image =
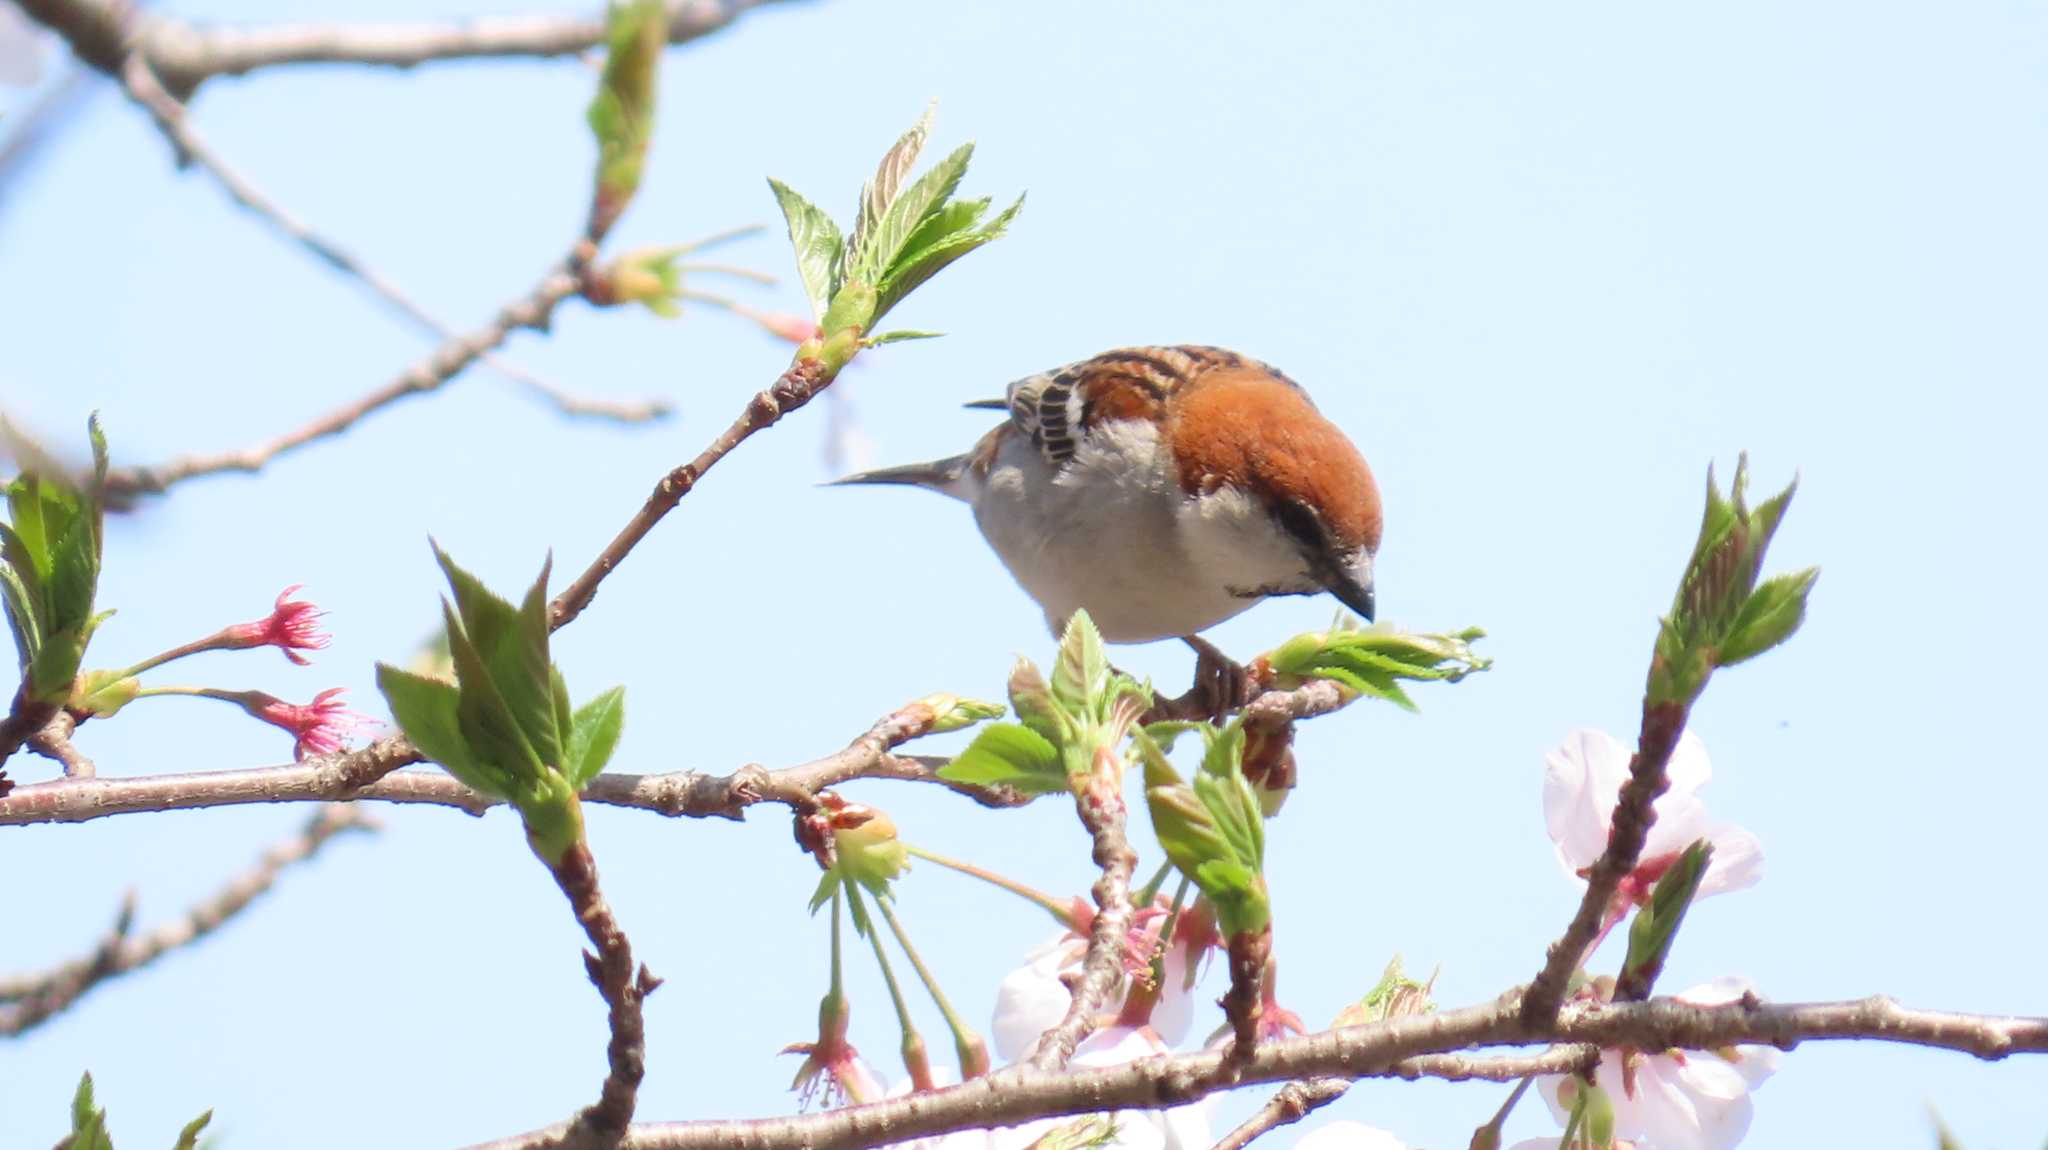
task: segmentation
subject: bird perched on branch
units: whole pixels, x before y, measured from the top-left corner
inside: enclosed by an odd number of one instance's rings
[[[1383,530],[1380,496],[1367,464],[1349,438],[1319,413],[1301,387],[1269,365],[1216,347],[1176,346],[1120,349],[1012,383],[1005,398],[968,405],[1007,410],[1009,417],[963,455],[847,476],[840,484],[901,484],[928,488],[971,504],[982,533],[1024,590],[1039,604],[1056,635],[1076,608],[1085,608],[1108,642],[1131,644],[1181,636],[1208,658],[1215,651],[1194,636],[1269,596],[1329,593],[1370,621],[1374,614],[1373,563]]]

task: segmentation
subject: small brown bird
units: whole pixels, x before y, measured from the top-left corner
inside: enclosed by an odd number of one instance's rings
[[[1010,416],[962,456],[851,475],[837,482],[923,486],[970,503],[982,533],[1058,634],[1077,607],[1086,609],[1108,642],[1136,644],[1178,635],[1205,649],[1193,636],[1270,596],[1329,592],[1370,621],[1375,609],[1373,566],[1382,531],[1381,501],[1371,471],[1351,440],[1319,413],[1300,386],[1269,365],[1214,347],[1176,346],[1119,349],[1009,385],[1006,399],[969,405],[1006,409]]]

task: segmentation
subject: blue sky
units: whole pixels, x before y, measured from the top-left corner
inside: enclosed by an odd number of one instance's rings
[[[1663,986],[1745,973],[1779,1001],[1891,993],[1914,1005],[2048,1014],[2038,882],[2048,762],[2029,716],[2043,694],[2039,461],[2048,305],[2048,13],[2023,3],[1633,6],[839,3],[779,5],[667,58],[660,125],[643,194],[614,237],[618,251],[773,219],[769,174],[846,213],[877,154],[935,97],[938,147],[979,140],[968,193],[1031,196],[1010,238],[954,267],[891,318],[950,335],[870,355],[840,385],[881,463],[957,452],[988,424],[959,406],[1021,375],[1125,343],[1227,344],[1287,369],[1368,454],[1388,502],[1378,590],[1383,617],[1422,630],[1484,625],[1493,672],[1419,695],[1419,717],[1363,704],[1301,732],[1302,792],[1273,826],[1270,855],[1284,1001],[1317,1024],[1360,995],[1395,951],[1461,1004],[1528,977],[1576,901],[1542,833],[1541,755],[1575,725],[1631,734],[1652,632],[1692,538],[1705,466],[1749,450],[1761,487],[1802,480],[1773,565],[1823,567],[1808,625],[1789,647],[1718,678],[1693,718],[1717,768],[1707,801],[1765,842],[1765,881],[1691,915]],[[0,1144],[48,1144],[79,1070],[92,1068],[123,1142],[159,1140],[209,1105],[228,1146],[450,1145],[552,1122],[586,1101],[602,1075],[602,1009],[581,975],[575,927],[508,816],[393,809],[382,837],[340,843],[216,937],[111,986],[0,1055]],[[337,637],[309,670],[262,652],[193,661],[184,679],[302,698],[336,685],[373,710],[372,662],[406,657],[437,622],[429,533],[496,585],[522,585],[547,551],[580,569],[670,466],[696,452],[784,363],[786,349],[732,318],[700,310],[676,322],[567,306],[550,336],[517,339],[516,361],[587,393],[672,398],[680,416],[642,429],[565,422],[484,370],[248,478],[200,481],[109,528],[99,661],[118,665],[261,611],[284,584],[306,583]],[[957,505],[908,490],[825,490],[823,403],[736,453],[635,553],[556,648],[575,694],[628,686],[622,772],[790,764],[833,750],[897,704],[938,689],[996,697],[1014,653],[1046,657],[1052,642]],[[0,198],[0,397],[38,430],[69,436],[98,408],[123,462],[248,445],[381,384],[426,349],[406,325],[178,171],[141,116],[103,87]],[[207,86],[194,121],[250,178],[454,323],[470,325],[526,289],[580,223],[590,165],[585,67],[559,63],[276,72]],[[651,999],[646,1119],[777,1113],[824,984],[824,927],[803,912],[816,869],[770,809],[739,826],[597,810],[590,829],[612,901],[666,987]],[[304,815],[249,807],[0,833],[0,968],[30,969],[88,948],[132,885],[146,926],[205,895]],[[1798,1050],[1759,1094],[1750,1145],[1928,1146],[1934,1104],[1971,1148],[2038,1146],[2048,1127],[2042,1065],[1841,1043]],[[910,840],[1073,894],[1090,880],[1085,837],[1062,804],[991,813],[928,789],[869,782],[846,791],[887,808]],[[985,1020],[997,980],[1045,930],[1030,908],[922,866],[901,887],[903,911],[966,1013]],[[80,737],[106,774],[274,764],[285,740],[217,704],[151,699]],[[1497,1087],[1366,1083],[1331,1109],[1432,1146],[1460,1145],[1500,1101]],[[1247,657],[1329,617],[1324,600],[1268,603],[1212,633]],[[858,969],[854,1039],[883,1061],[896,1044],[878,979]],[[222,2],[177,6],[192,18],[295,19],[337,8]],[[1178,688],[1190,657],[1166,643],[1118,658]],[[772,234],[732,253],[786,277],[789,255]],[[420,16],[413,4],[376,0],[348,18]],[[798,310],[792,285],[744,298]],[[1509,1135],[1550,1126],[1532,1101]]]

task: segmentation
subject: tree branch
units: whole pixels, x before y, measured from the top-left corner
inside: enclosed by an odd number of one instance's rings
[[[333,836],[351,829],[374,830],[377,823],[361,810],[345,806],[329,806],[313,817],[298,835],[267,850],[257,864],[178,918],[137,939],[129,936],[134,913],[134,894],[126,897],[111,932],[91,954],[40,973],[0,978],[0,1035],[19,1036],[68,1008],[100,983],[140,968],[169,952],[204,938],[268,890],[285,868],[313,857]]]
[[[399,767],[423,761],[415,748],[403,738],[388,738],[363,749],[286,766],[135,777],[68,778],[21,786],[0,801],[0,825],[79,822],[116,815],[251,804],[320,801],[375,801],[443,805],[479,815],[497,802],[469,789],[441,771],[397,771]],[[583,793],[584,802],[641,809],[672,817],[741,819],[747,807],[760,802],[778,802],[801,811],[814,808],[820,790],[857,778],[897,779],[940,784],[992,808],[1022,805],[1029,798],[1007,788],[970,786],[939,779],[937,770],[946,760],[891,754],[894,748],[923,732],[899,710],[839,751],[806,763],[773,771],[751,764],[723,777],[687,771],[648,775],[600,774]]]
[[[551,271],[523,296],[507,305],[486,325],[441,345],[386,385],[277,438],[240,451],[185,456],[157,466],[115,468],[108,473],[105,488],[114,497],[160,493],[187,479],[227,472],[257,472],[276,457],[320,439],[340,434],[368,415],[399,400],[437,390],[490,351],[502,345],[517,329],[545,330],[557,306],[581,291],[580,281],[566,262]]]
[[[609,1147],[615,1145],[633,1118],[639,1085],[645,1074],[644,997],[661,984],[643,964],[636,971],[629,940],[601,892],[595,862],[586,842],[580,840],[550,869],[594,948],[584,956],[588,975],[607,1004],[610,1036],[607,1046],[608,1071],[597,1102],[585,1108],[570,1124],[561,1144],[568,1146]]]
[[[117,73],[129,97],[146,111],[181,161],[194,162],[217,183],[233,202],[330,268],[359,283],[426,335],[445,344],[460,340],[462,335],[422,307],[392,282],[336,242],[321,235],[270,198],[224,160],[188,122],[185,106],[162,85],[143,54],[131,51]],[[660,401],[615,402],[574,397],[486,350],[477,357],[495,370],[546,399],[565,415],[602,417],[625,422],[642,422],[665,417],[673,409]]]
[[[755,395],[738,418],[693,460],[674,469],[661,479],[639,511],[597,557],[550,605],[551,629],[558,629],[576,618],[593,599],[600,583],[628,556],[633,548],[690,492],[705,473],[750,436],[775,424],[785,415],[805,405],[833,381],[819,361],[805,360],[793,363],[773,385]]]
[[[302,25],[236,28],[199,26],[159,13],[139,14],[135,5],[124,0],[22,0],[28,15],[62,35],[81,59],[103,71],[114,72],[131,41],[173,93],[188,95],[211,76],[246,74],[269,67],[314,64],[408,67],[444,60],[573,56],[605,44],[603,15],[575,16],[541,15],[400,24]],[[765,0],[670,0],[669,42],[680,45],[717,31]]]
[[[1090,890],[1097,908],[1078,980],[1073,986],[1066,1015],[1039,1039],[1028,1063],[1037,1070],[1050,1071],[1065,1066],[1078,1044],[1096,1029],[1098,1011],[1121,975],[1134,913],[1128,888],[1137,859],[1125,833],[1126,807],[1121,790],[1123,760],[1114,750],[1099,750],[1097,767],[1075,796],[1076,808],[1093,841],[1092,859],[1102,872]],[[1104,756],[1114,761],[1105,770]]]
[[[1576,1051],[1496,1059],[1457,1058],[1454,1052],[1475,1047],[1586,1042],[1643,1049],[1713,1049],[1750,1042],[1790,1048],[1808,1040],[1871,1039],[1962,1051],[1990,1060],[2018,1053],[2048,1053],[2048,1018],[1994,1017],[1907,1009],[1884,997],[1845,1002],[1769,1005],[1752,1000],[1703,1008],[1667,998],[1618,1006],[1574,1004],[1540,1027],[1524,1023],[1517,994],[1494,1003],[1263,1042],[1242,1069],[1239,1084],[1312,1077],[1356,1078],[1435,1075],[1500,1081],[1563,1069]],[[648,1124],[632,1127],[620,1145],[631,1150],[794,1150],[849,1150],[959,1130],[1017,1124],[1037,1118],[1184,1104],[1218,1088],[1224,1051],[1202,1052],[1152,1058],[1107,1068],[1047,1074],[1016,1068],[947,1089],[814,1115],[747,1120]],[[538,1150],[563,1132],[561,1126],[484,1144],[474,1150]]]

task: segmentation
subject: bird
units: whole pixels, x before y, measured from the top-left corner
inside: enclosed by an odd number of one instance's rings
[[[846,475],[835,484],[909,484],[969,503],[981,533],[1056,634],[1083,608],[1107,643],[1136,644],[1178,637],[1207,657],[1217,654],[1198,634],[1270,597],[1329,593],[1370,622],[1375,614],[1374,560],[1382,538],[1382,500],[1369,466],[1354,443],[1316,408],[1303,388],[1271,365],[1222,348],[1185,345],[1122,348],[1015,381],[1002,399],[967,404],[1008,414],[963,455]]]

